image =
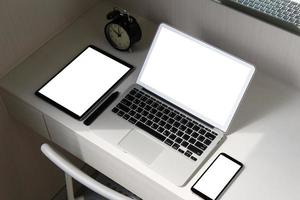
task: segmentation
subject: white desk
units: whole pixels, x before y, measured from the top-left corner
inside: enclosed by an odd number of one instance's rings
[[[39,133],[58,144],[84,161],[144,199],[200,200],[200,198],[191,192],[190,188],[213,159],[221,152],[225,152],[244,163],[245,169],[224,194],[221,199],[226,200],[239,200],[268,199],[272,200],[291,199],[300,199],[300,137],[300,92],[296,89],[283,84],[262,73],[258,70],[246,97],[232,124],[232,132],[221,146],[185,187],[178,187],[151,171],[144,165],[137,160],[111,145],[102,139],[81,122],[74,119],[34,95],[35,91],[87,45],[93,44],[130,63],[137,67],[137,70],[116,89],[123,91],[136,79],[139,69],[143,62],[156,29],[156,25],[142,18],[138,18],[143,31],[142,41],[137,45],[133,53],[122,53],[111,48],[104,38],[103,27],[106,22],[105,15],[113,6],[109,2],[101,1],[97,6],[88,12],[69,27],[59,34],[12,71],[0,81],[2,95],[10,113],[15,117]],[[94,122],[95,126],[99,120],[104,120],[100,117]],[[110,129],[114,127],[98,127]]]

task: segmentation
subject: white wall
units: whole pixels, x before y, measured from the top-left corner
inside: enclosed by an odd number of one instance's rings
[[[95,3],[95,0],[28,0],[24,1],[16,0],[0,0],[0,78],[4,75],[33,52],[46,42],[53,36],[73,21]],[[42,143],[47,141],[30,130],[10,119],[0,97],[0,195],[0,199],[11,200],[42,200],[51,199],[63,183],[63,174],[46,159],[41,154],[39,148]]]
[[[256,65],[258,70],[261,70],[286,82],[300,88],[300,36],[288,32],[240,12],[216,3],[210,0],[118,0],[117,2],[122,4],[126,8],[139,13],[144,17],[152,19],[157,22],[166,22],[184,31],[202,39],[216,46],[240,57]]]

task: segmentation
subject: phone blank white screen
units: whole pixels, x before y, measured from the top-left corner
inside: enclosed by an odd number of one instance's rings
[[[222,155],[221,154],[218,158],[205,173],[196,184],[194,188],[207,196],[212,199],[216,199],[226,185],[240,168],[241,166]]]
[[[85,51],[72,62],[42,88],[39,91],[40,93],[76,114],[76,115],[81,116],[86,111],[130,69],[126,66],[108,57],[89,47]]]
[[[144,64],[142,72],[139,78],[138,83],[153,92],[200,118],[224,131],[226,131],[236,109],[249,83],[254,70],[252,66],[206,44],[178,33],[162,27],[155,40]]]

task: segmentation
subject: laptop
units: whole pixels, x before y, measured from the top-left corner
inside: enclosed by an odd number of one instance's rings
[[[161,24],[158,29],[140,73],[136,82],[132,85],[97,119],[97,123],[92,124],[91,129],[97,132],[99,136],[131,156],[161,176],[178,186],[184,186],[192,176],[224,138],[231,121],[255,71],[254,66],[221,50],[196,39],[165,24]]]
[[[294,33],[300,35],[300,0],[276,0],[272,1],[268,0],[216,0],[216,1],[233,8],[270,23]]]

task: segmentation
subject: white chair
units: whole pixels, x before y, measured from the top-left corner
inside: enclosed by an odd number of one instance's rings
[[[65,176],[67,193],[68,200],[75,200],[74,193],[72,178],[76,180],[80,183],[96,193],[108,199],[113,200],[132,200],[132,198],[130,198],[110,188],[105,186],[99,182],[89,176],[74,165],[58,152],[49,145],[48,144],[44,144],[41,146],[41,150],[46,157],[50,160],[57,166],[65,172]],[[82,197],[75,199],[77,200],[82,199]]]

